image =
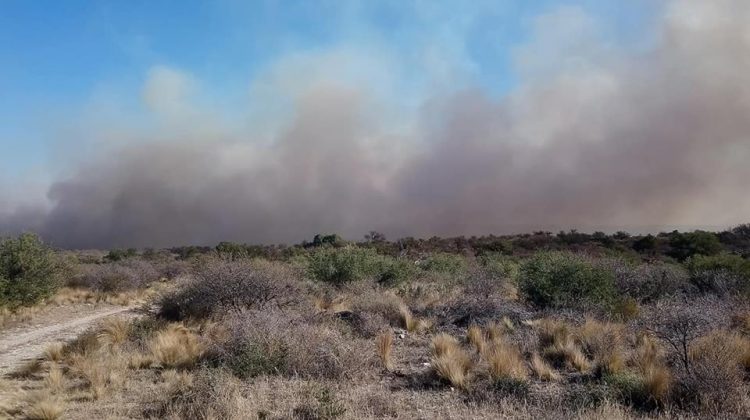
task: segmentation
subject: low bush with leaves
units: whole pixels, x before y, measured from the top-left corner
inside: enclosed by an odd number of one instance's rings
[[[691,281],[700,291],[714,293],[721,295],[738,293],[743,294],[750,295],[750,260],[744,258],[740,256],[731,254],[719,254],[721,255],[709,256],[699,255],[692,257],[685,262],[690,274]]]
[[[614,276],[611,271],[595,265],[585,257],[575,254],[560,252],[543,252],[535,255],[522,265],[519,277],[520,290],[525,294],[527,300],[540,307],[559,308],[581,308],[592,307],[609,308],[614,302],[616,293]]]
[[[421,264],[421,266],[425,271],[454,276],[459,275],[465,272],[467,268],[467,262],[465,258],[460,255],[445,253],[435,253],[426,258]]]
[[[59,275],[61,268],[51,250],[34,234],[23,234],[17,237],[0,240],[0,307],[4,306],[13,308],[35,304],[52,295],[60,285]]]
[[[313,250],[308,258],[308,273],[313,279],[324,282],[339,285],[359,280],[377,274],[383,263],[383,258],[372,249],[350,246],[341,248],[324,247]]]

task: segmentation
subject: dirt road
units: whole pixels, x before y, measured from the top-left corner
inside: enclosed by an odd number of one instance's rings
[[[28,325],[23,325],[0,331],[0,377],[3,377],[27,361],[41,356],[45,348],[54,342],[63,342],[74,338],[79,334],[102,319],[109,316],[133,316],[132,307],[112,306],[82,305],[78,306],[62,306],[51,310]]]

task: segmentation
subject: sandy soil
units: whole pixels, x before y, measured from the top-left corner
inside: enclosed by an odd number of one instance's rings
[[[45,348],[54,342],[64,342],[72,339],[102,319],[109,316],[134,316],[133,308],[120,306],[84,304],[80,305],[62,306],[54,308],[35,318],[29,323],[0,331],[0,377],[3,377],[17,368],[25,362],[41,356]]]

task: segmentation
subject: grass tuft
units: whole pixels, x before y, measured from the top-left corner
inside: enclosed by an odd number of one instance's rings
[[[202,355],[204,351],[204,347],[197,336],[181,324],[171,324],[163,331],[159,332],[150,344],[150,348],[155,360],[164,367],[177,368],[185,368],[193,366]]]
[[[561,376],[536,352],[532,354],[531,361],[531,366],[532,370],[536,377],[543,381],[553,381],[558,380]]]
[[[432,366],[436,374],[441,378],[457,388],[465,389],[468,384],[469,372],[473,366],[473,362],[471,358],[460,346],[455,338],[446,334],[440,334],[433,339],[432,344],[433,353]]]
[[[391,371],[393,368],[392,354],[394,338],[392,332],[389,330],[379,334],[376,339],[377,353],[386,370]]]

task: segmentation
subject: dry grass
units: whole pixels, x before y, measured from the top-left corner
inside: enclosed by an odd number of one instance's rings
[[[591,364],[581,349],[575,341],[573,334],[574,328],[562,321],[551,319],[542,319],[531,324],[538,329],[540,342],[541,352],[543,356],[557,365],[566,365],[575,369],[581,372],[585,372],[591,370]]]
[[[424,331],[430,328],[431,324],[428,320],[420,319],[414,316],[406,305],[401,305],[399,308],[399,316],[401,323],[402,327],[409,332],[419,332]]]
[[[92,399],[97,400],[104,396],[110,390],[119,388],[123,384],[126,367],[126,364],[121,355],[112,354],[102,355],[90,355],[73,354],[70,358],[70,372],[73,376],[82,380],[84,388],[90,390]]]
[[[595,365],[604,372],[613,373],[618,373],[624,370],[627,358],[625,353],[624,344],[624,337],[625,333],[623,325],[606,322],[601,322],[588,318],[583,325],[576,329],[575,335],[586,353],[593,359]]]
[[[526,380],[528,377],[528,370],[519,349],[504,340],[500,340],[496,342],[482,354],[488,364],[490,376],[494,379],[505,379]]]
[[[41,311],[43,305],[36,305],[38,306],[27,307],[23,307],[12,310],[4,307],[0,309],[0,329],[8,327],[19,323],[23,323],[31,320],[35,315]]]
[[[392,354],[394,338],[392,332],[389,330],[379,334],[376,339],[377,353],[386,370],[391,371],[393,368]]]
[[[531,368],[536,377],[543,381],[553,381],[558,380],[561,376],[536,352],[532,354],[531,361]]]
[[[128,360],[128,367],[131,369],[146,369],[151,367],[155,362],[154,358],[151,354],[147,354],[135,353],[136,354],[131,354]]]
[[[457,388],[465,389],[468,385],[469,373],[473,366],[473,362],[470,356],[461,348],[456,339],[446,334],[441,334],[433,339],[432,344],[433,353],[432,366],[436,374],[441,378],[447,381]]]
[[[740,332],[746,335],[750,335],[750,311],[743,312],[737,313],[732,316],[732,326]]]
[[[39,359],[32,359],[22,365],[17,369],[12,372],[9,376],[10,378],[19,379],[31,378],[35,375],[41,372],[43,368],[43,361]]]
[[[45,359],[49,361],[58,362],[62,360],[64,355],[63,351],[64,347],[62,343],[53,343],[45,348],[43,355]]]
[[[155,360],[164,367],[179,368],[186,368],[194,365],[202,355],[204,351],[204,346],[201,342],[198,336],[193,333],[181,324],[171,324],[163,331],[159,332],[150,344],[150,348]]]
[[[652,336],[646,334],[642,334],[638,336],[635,350],[632,356],[632,363],[642,372],[644,372],[652,366],[658,366],[663,364],[663,350]]]
[[[128,337],[130,330],[130,323],[122,318],[115,317],[106,319],[98,335],[98,338],[102,344],[111,347],[121,345]]]
[[[51,366],[47,375],[45,378],[45,387],[53,393],[61,392],[65,389],[66,381],[64,376],[63,371],[58,365]]]
[[[431,352],[436,356],[441,356],[447,353],[453,349],[459,346],[458,340],[452,336],[448,334],[444,333],[440,333],[433,338],[431,342]]]
[[[169,394],[181,394],[186,392],[192,388],[194,383],[194,376],[191,372],[178,371],[173,369],[169,369],[161,372],[161,377],[165,384]]]
[[[667,400],[672,386],[672,376],[668,368],[662,365],[654,365],[649,367],[642,373],[643,377],[644,388],[647,394],[656,402],[663,403]]]
[[[486,343],[482,329],[477,325],[471,325],[467,330],[467,341],[475,348],[478,353],[483,353],[486,349]]]
[[[334,314],[342,312],[346,312],[352,310],[349,304],[343,296],[339,296],[334,298],[327,296],[317,297],[313,299],[314,307],[320,312],[332,313]]]
[[[28,406],[23,413],[25,418],[31,420],[54,420],[62,418],[65,408],[63,402],[59,399],[47,393],[33,393],[28,400]]]
[[[50,299],[50,303],[61,306],[80,304],[89,304],[104,303],[122,306],[126,306],[138,303],[143,303],[167,286],[159,283],[154,284],[144,289],[138,289],[115,292],[103,292],[80,288],[62,288]]]

